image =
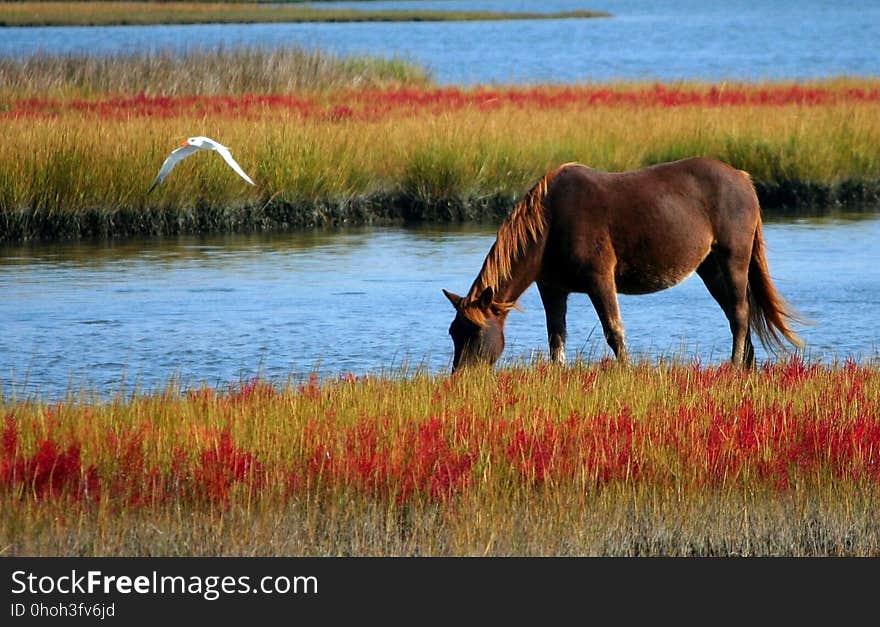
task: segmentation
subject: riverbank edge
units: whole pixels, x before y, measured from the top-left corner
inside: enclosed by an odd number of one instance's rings
[[[94,238],[121,239],[130,237],[282,231],[325,227],[410,224],[500,223],[518,200],[518,195],[502,192],[483,195],[418,198],[400,191],[384,191],[347,198],[288,201],[271,198],[257,203],[221,206],[202,199],[194,205],[172,209],[159,207],[106,209],[96,208],[68,212],[33,209],[6,211],[0,214],[0,243],[13,244],[36,241],[45,242]],[[765,216],[810,217],[825,215],[838,211],[865,211],[880,208],[880,179],[872,180],[848,180],[832,184],[802,181],[754,182]]]
[[[455,22],[566,19],[586,19],[609,18],[613,15],[604,11],[580,10],[542,13],[538,12],[522,12],[415,10],[410,11],[357,9],[339,10],[322,8],[318,9],[296,6],[279,8],[272,14],[262,4],[246,10],[233,6],[228,11],[200,13],[196,15],[175,13],[175,2],[160,5],[161,13],[148,5],[142,10],[136,9],[121,16],[101,13],[101,8],[89,9],[92,13],[72,16],[47,12],[43,15],[22,17],[5,15],[0,10],[0,27],[6,28],[35,27],[80,27],[232,24],[315,23],[361,23],[384,22],[410,23],[419,22]],[[225,3],[218,3],[226,9]]]

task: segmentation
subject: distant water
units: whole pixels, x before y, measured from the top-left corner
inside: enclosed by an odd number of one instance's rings
[[[0,389],[6,395],[58,397],[84,386],[106,394],[138,384],[143,388],[160,387],[177,375],[186,383],[226,384],[260,374],[274,379],[305,378],[314,368],[323,376],[393,370],[406,363],[445,373],[451,365],[452,343],[446,332],[454,312],[440,290],[467,291],[495,237],[493,229],[466,227],[426,228],[369,228],[284,234],[171,239],[98,244],[80,243],[0,248]],[[880,214],[858,218],[784,221],[765,225],[770,270],[778,290],[814,324],[801,328],[811,358],[876,358],[880,349],[880,252]],[[718,364],[728,359],[731,341],[726,319],[696,276],[674,288],[652,295],[620,297],[630,350],[637,355],[666,355]],[[524,312],[513,312],[508,321],[506,357],[516,359],[547,351],[544,313],[534,286],[520,299]],[[588,297],[575,294],[569,300],[569,357],[580,351],[593,359],[610,354]],[[758,346],[759,359],[767,354]]]
[[[252,45],[318,47],[332,52],[396,56],[418,62],[430,69],[441,84],[514,83],[604,81],[611,79],[712,80],[806,79],[842,75],[880,75],[880,2],[797,0],[707,2],[703,0],[578,0],[429,0],[357,3],[343,2],[319,5],[367,8],[421,8],[548,12],[592,8],[612,13],[614,18],[446,23],[286,24],[100,27],[0,28],[0,55],[26,55],[37,51],[106,53],[174,48]]]

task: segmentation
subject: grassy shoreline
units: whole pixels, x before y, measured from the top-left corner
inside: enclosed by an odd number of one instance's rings
[[[0,546],[4,555],[739,555],[880,556],[880,371],[875,363],[822,365],[789,358],[748,373],[721,366],[640,363],[625,369],[607,361],[558,368],[541,363],[495,371],[477,369],[457,378],[414,373],[398,378],[345,376],[335,380],[282,385],[254,379],[226,388],[176,388],[103,401],[74,397],[59,403],[0,401]]]
[[[224,2],[109,2],[16,2],[0,4],[0,27],[154,25],[169,24],[264,23],[307,23],[461,21],[559,19],[589,19],[611,16],[606,12],[581,10],[549,13],[531,12],[340,9],[315,8],[292,5],[270,6],[262,3]]]
[[[90,239],[115,239],[180,235],[279,232],[293,230],[347,226],[397,226],[423,223],[438,224],[481,223],[496,225],[504,219],[520,197],[505,193],[469,197],[419,198],[400,192],[379,192],[342,199],[324,199],[292,201],[270,199],[251,204],[218,206],[204,201],[184,207],[123,208],[114,210],[92,208],[74,212],[25,211],[0,213],[0,244]],[[765,217],[815,217],[833,215],[840,212],[875,212],[880,206],[880,180],[821,184],[803,181],[757,182],[756,187]]]
[[[457,103],[448,108],[434,92],[370,92],[363,119],[348,94],[342,100],[286,101],[279,107],[244,98],[196,101],[191,110],[180,110],[164,101],[126,100],[120,107],[91,102],[64,111],[32,103],[32,111],[6,116],[6,152],[0,156],[0,242],[80,238],[268,230],[337,225],[478,221],[498,222],[537,178],[563,161],[579,161],[604,170],[624,170],[695,155],[714,156],[751,173],[765,212],[814,214],[842,209],[872,209],[880,205],[880,131],[876,124],[880,102],[841,102],[818,105],[747,106],[582,106],[576,96],[571,103],[546,106],[529,101],[487,109],[478,104],[460,104],[457,94],[447,94]],[[203,153],[186,159],[152,195],[145,193],[160,164],[181,138],[201,133],[225,143],[258,186],[246,186],[214,155]],[[372,109],[383,96],[404,104]]]
[[[428,73],[401,60],[349,58],[298,50],[269,51],[244,49],[93,58],[72,56],[0,60],[0,118],[4,125],[4,150],[0,157],[0,242],[285,229],[318,226],[472,221],[497,222],[539,177],[562,162],[577,161],[599,169],[619,171],[696,155],[716,157],[751,173],[766,212],[805,213],[876,208],[880,203],[880,80],[844,78],[804,83],[690,83],[664,84],[632,83],[458,88],[433,86]],[[246,186],[214,155],[199,153],[182,162],[153,194],[145,193],[164,158],[184,137],[204,134],[226,144],[257,185]]]

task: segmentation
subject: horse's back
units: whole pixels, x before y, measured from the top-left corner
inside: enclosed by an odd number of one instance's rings
[[[577,164],[567,166],[560,170],[550,189],[548,207],[553,228],[550,254],[589,271],[615,273],[618,290],[624,293],[645,293],[657,291],[678,283],[695,269],[719,240],[725,242],[744,227],[751,238],[759,212],[751,182],[747,174],[717,160],[705,158],[692,158],[624,172],[605,172]]]
[[[573,226],[604,228],[621,231],[621,235],[640,233],[668,234],[670,230],[710,228],[715,233],[730,223],[750,222],[759,217],[759,206],[749,174],[721,161],[709,158],[697,157],[659,164],[624,172],[606,172],[578,164],[568,164],[559,170],[549,195],[552,219]]]
[[[749,174],[717,159],[702,157],[694,157],[676,161],[657,164],[633,170],[618,172],[607,172],[576,163],[567,164],[561,167],[555,179],[556,186],[574,188],[590,194],[592,202],[619,211],[635,205],[650,207],[668,200],[668,196],[676,196],[689,201],[722,206],[729,196],[739,202],[753,197],[754,191]]]

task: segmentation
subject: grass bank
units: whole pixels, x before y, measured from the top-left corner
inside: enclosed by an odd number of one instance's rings
[[[710,86],[665,88],[650,86],[458,90],[442,89],[337,90],[318,94],[256,95],[205,97],[102,97],[83,99],[4,99],[5,150],[0,155],[0,241],[278,229],[319,225],[421,221],[498,220],[542,173],[564,161],[579,161],[600,169],[622,170],[693,155],[715,156],[753,174],[765,211],[825,211],[840,207],[875,207],[880,199],[880,103],[876,82],[860,87],[729,87],[731,103]],[[200,153],[182,162],[153,194],[145,194],[163,159],[184,137],[205,134],[231,147],[237,160],[258,185],[248,187],[214,154]]]
[[[556,369],[543,364],[497,371],[478,370],[453,378],[414,373],[397,378],[347,376],[334,381],[279,385],[254,379],[226,389],[168,389],[107,401],[74,396],[60,403],[0,400],[0,548],[8,555],[880,555],[880,373],[874,364],[819,365],[792,359],[747,373],[723,367],[643,363],[627,369],[605,362]]]
[[[538,177],[563,161],[578,161],[604,170],[623,170],[694,155],[715,156],[751,173],[766,211],[805,212],[876,206],[880,200],[880,83],[875,79],[838,79],[805,83],[712,84],[690,83],[671,84],[621,83],[599,85],[438,88],[421,68],[396,59],[353,58],[302,50],[221,49],[217,50],[104,57],[41,55],[0,61],[0,116],[4,129],[4,150],[0,156],[0,241],[262,230],[344,224],[477,220],[498,221]],[[206,135],[228,145],[257,186],[245,186],[215,155],[200,152],[181,163],[152,195],[145,194],[163,159],[187,136]]]
[[[13,2],[0,4],[0,26],[91,26],[226,23],[361,22],[470,21],[482,20],[575,19],[610,17],[606,12],[582,10],[548,13],[542,12],[512,12],[466,11],[344,9],[315,8],[288,4],[269,5],[264,3],[227,2]]]

